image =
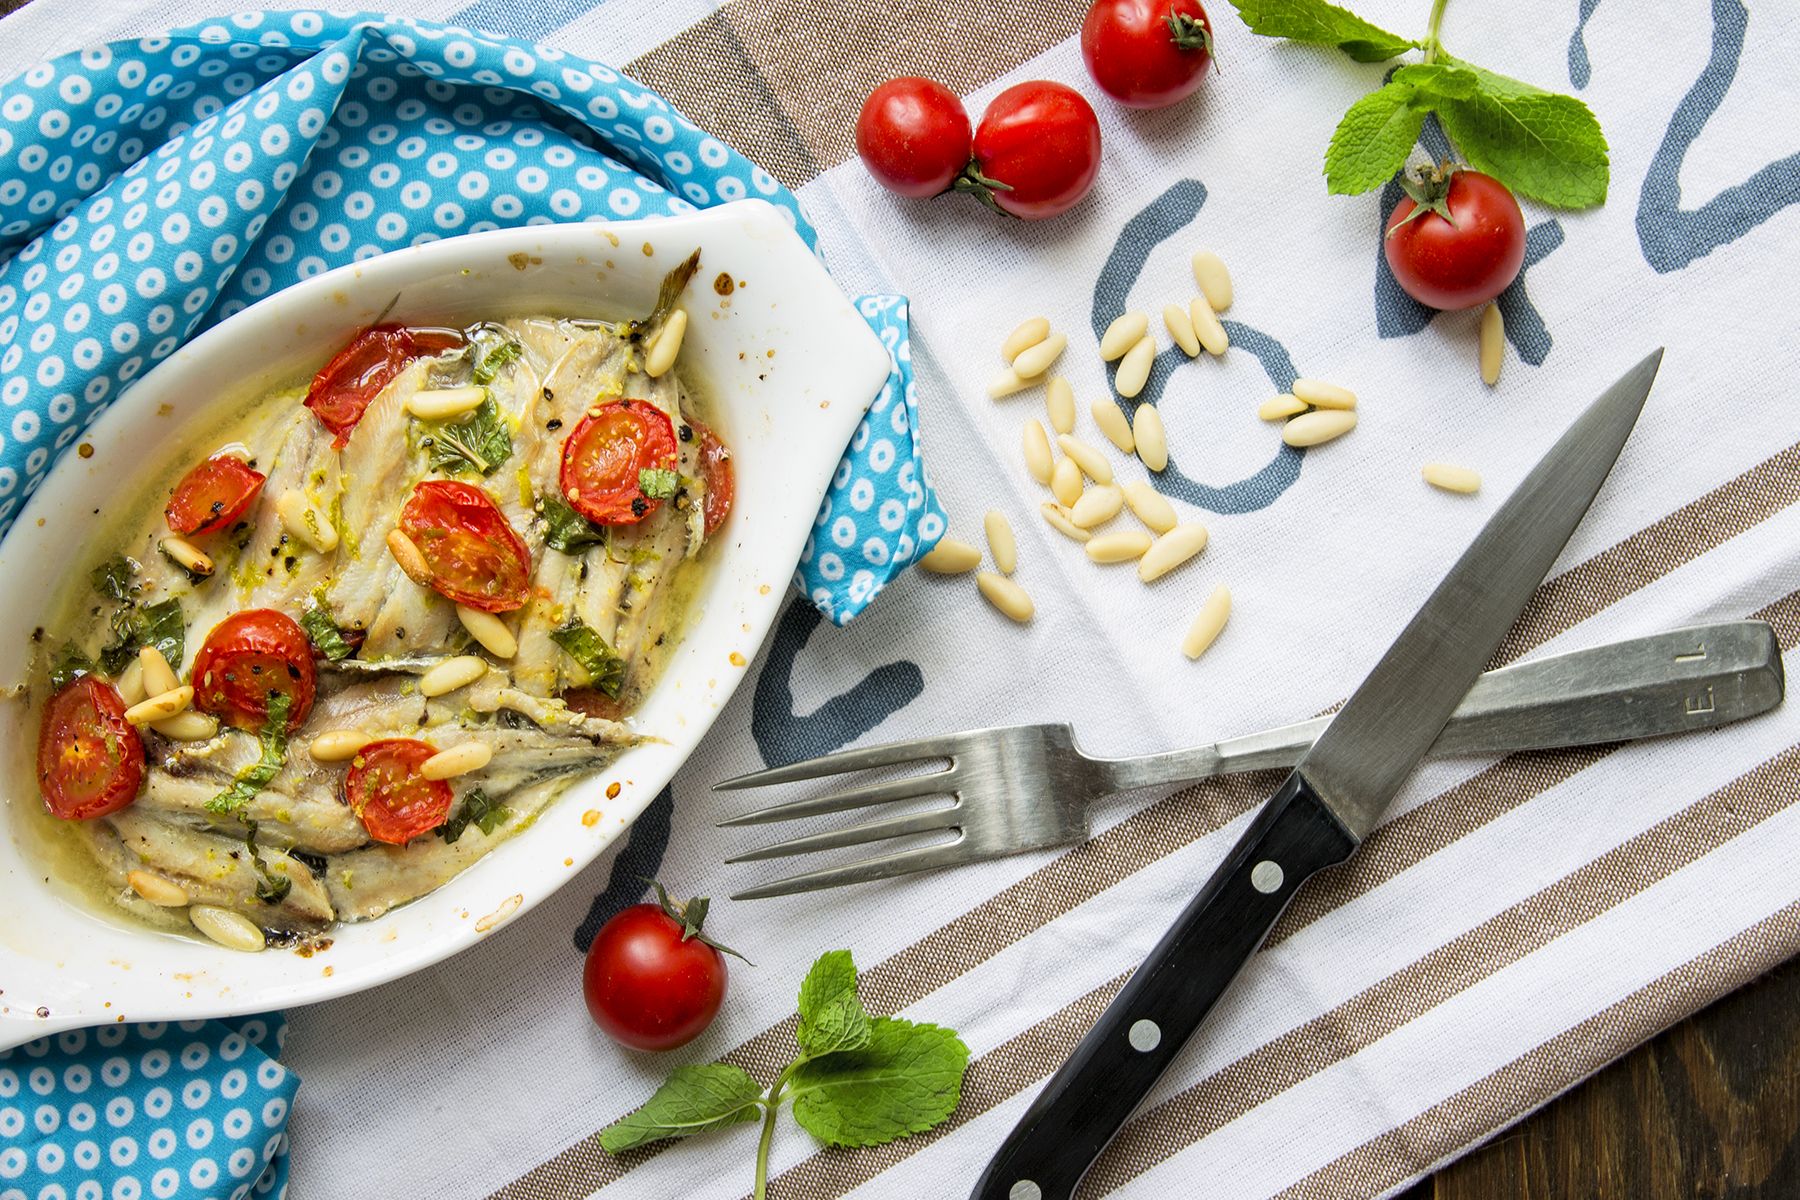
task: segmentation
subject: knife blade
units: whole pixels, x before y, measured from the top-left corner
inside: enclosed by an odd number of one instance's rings
[[[1233,982],[1306,877],[1350,858],[1429,749],[1577,527],[1624,446],[1650,390],[1662,357],[1660,348],[1628,371],[1579,416],[1489,521],[1276,793],[1265,803],[1237,844],[1007,1136],[975,1187],[972,1200],[1069,1200],[1078,1182]]]

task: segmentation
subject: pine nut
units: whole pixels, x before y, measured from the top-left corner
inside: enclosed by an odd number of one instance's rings
[[[978,548],[956,538],[942,537],[930,551],[918,560],[918,565],[936,574],[952,575],[966,573],[979,565],[982,557]]]
[[[1057,461],[1053,468],[1050,486],[1052,493],[1058,502],[1066,507],[1074,505],[1081,498],[1083,487],[1082,474],[1079,468],[1071,458],[1064,458]]]
[[[1035,385],[1038,380],[1022,378],[1010,367],[998,373],[988,385],[987,393],[990,398],[997,399],[1014,394]]]
[[[1357,425],[1357,416],[1355,412],[1346,410],[1321,410],[1296,416],[1287,422],[1283,430],[1283,439],[1288,445],[1298,447],[1311,447],[1330,441],[1348,432]]]
[[[1173,339],[1188,357],[1193,358],[1199,354],[1201,347],[1190,315],[1178,305],[1170,304],[1165,306],[1163,313],[1165,324]]]
[[[1072,433],[1075,423],[1075,406],[1072,388],[1065,378],[1058,376],[1050,379],[1047,386],[1046,395],[1047,414],[1053,431],[1059,433]]]
[[[1091,529],[1103,524],[1117,515],[1123,506],[1123,492],[1116,486],[1098,486],[1085,492],[1071,509],[1070,520],[1080,528]]]
[[[985,571],[978,574],[976,580],[980,593],[993,607],[1012,620],[1022,624],[1032,621],[1035,610],[1032,600],[1022,587],[1015,582],[1002,575]]]
[[[1222,324],[1207,299],[1203,294],[1190,303],[1189,314],[1198,340],[1208,353],[1215,357],[1222,356],[1229,347],[1229,338]]]
[[[1034,317],[1023,322],[1004,339],[1000,351],[1002,358],[1011,363],[1024,351],[1042,342],[1050,334],[1050,321],[1044,317]]]
[[[1113,361],[1122,357],[1146,335],[1149,323],[1148,315],[1141,312],[1127,312],[1111,322],[1100,341],[1100,353],[1103,361]]]
[[[205,905],[195,905],[188,910],[190,919],[195,927],[208,938],[226,948],[246,952],[258,952],[266,947],[266,939],[262,930],[246,916],[231,910]]]
[[[1119,395],[1125,398],[1135,398],[1146,385],[1155,361],[1156,347],[1153,339],[1147,336],[1141,339],[1125,355],[1115,373],[1114,386]]]
[[[483,741],[466,741],[434,754],[419,765],[420,776],[428,780],[437,781],[450,779],[482,769],[493,759],[492,747]]]
[[[133,659],[121,673],[114,685],[125,705],[129,707],[138,703],[146,698],[141,660]]]
[[[156,906],[173,908],[186,907],[189,903],[188,893],[181,886],[161,876],[142,870],[132,870],[127,873],[126,879],[129,886],[139,897]]]
[[[1086,544],[1086,552],[1093,562],[1107,564],[1127,561],[1139,558],[1154,544],[1151,535],[1143,529],[1128,529],[1107,534],[1095,536]]]
[[[442,421],[468,413],[480,406],[487,394],[487,389],[479,384],[441,389],[426,389],[415,392],[407,399],[405,407],[410,414],[423,420]]]
[[[187,709],[192,703],[194,689],[190,686],[184,686],[151,697],[128,708],[124,714],[126,720],[133,725],[144,725],[170,717]]]
[[[277,501],[277,513],[283,526],[290,535],[321,553],[328,553],[337,547],[339,539],[337,531],[326,518],[310,505],[303,493],[297,490],[287,490]]]
[[[215,564],[211,557],[187,540],[179,537],[169,536],[161,539],[159,546],[163,554],[190,573],[209,577],[215,571]]]
[[[997,510],[989,510],[984,516],[984,527],[992,559],[1002,574],[1011,575],[1017,568],[1017,550],[1014,532],[1004,515]]]
[[[1422,467],[1421,476],[1428,484],[1446,491],[1462,494],[1473,494],[1478,491],[1481,483],[1480,475],[1474,470],[1445,463],[1427,463]]]
[[[1053,502],[1044,502],[1040,507],[1040,511],[1049,525],[1065,536],[1077,542],[1086,542],[1093,536],[1086,530],[1075,525],[1070,518],[1067,509]]]
[[[1066,347],[1068,340],[1065,334],[1058,333],[1049,337],[1019,354],[1013,362],[1012,368],[1019,377],[1034,380],[1045,373],[1060,356]]]
[[[1231,597],[1227,588],[1220,584],[1212,592],[1202,606],[1180,643],[1180,650],[1191,660],[1197,660],[1218,637],[1229,619],[1231,608]]]
[[[419,549],[406,534],[398,529],[394,529],[387,535],[387,543],[390,553],[407,577],[422,586],[429,586],[431,581],[430,569]]]
[[[1177,525],[1177,515],[1171,503],[1146,482],[1134,481],[1123,485],[1122,493],[1126,502],[1140,521],[1153,531],[1159,534],[1168,532]]]
[[[1116,403],[1109,399],[1094,402],[1091,406],[1091,415],[1097,427],[1122,453],[1131,454],[1135,447],[1130,421]]]
[[[427,698],[431,698],[447,694],[473,682],[486,673],[488,664],[478,656],[466,655],[449,658],[431,668],[419,678],[419,692]]]
[[[1153,404],[1146,403],[1139,406],[1134,416],[1133,431],[1137,455],[1146,467],[1153,472],[1160,472],[1168,466],[1168,450],[1165,430],[1158,408]]]
[[[1230,308],[1233,296],[1232,282],[1227,268],[1217,254],[1206,250],[1201,250],[1192,255],[1191,266],[1196,283],[1214,311],[1223,312]]]
[[[1059,435],[1058,443],[1068,458],[1074,462],[1087,477],[1104,486],[1113,482],[1113,471],[1105,456],[1094,447],[1071,435]]]
[[[1138,570],[1140,580],[1146,583],[1152,582],[1199,554],[1208,543],[1208,530],[1200,523],[1186,523],[1178,526],[1155,539],[1141,558]]]
[[[1356,410],[1357,398],[1354,393],[1340,386],[1322,380],[1299,378],[1292,384],[1292,393],[1297,399],[1318,409],[1333,410]]]
[[[1490,302],[1484,310],[1480,319],[1479,348],[1479,361],[1481,378],[1485,384],[1491,387],[1497,384],[1501,372],[1505,346],[1504,316],[1495,303]]]
[[[1307,411],[1308,405],[1290,393],[1281,393],[1265,401],[1257,408],[1257,416],[1264,421],[1280,421]]]
[[[218,734],[219,725],[215,718],[190,708],[170,717],[150,723],[150,727],[159,734],[174,741],[192,742],[209,740]]]
[[[515,636],[502,620],[494,614],[464,605],[457,604],[457,615],[465,630],[485,649],[496,657],[504,660],[512,658],[517,652],[517,642]]]
[[[336,729],[322,732],[314,737],[309,747],[310,756],[318,762],[337,762],[350,760],[376,738],[359,730],[345,729]]]
[[[142,668],[142,683],[147,695],[159,695],[173,691],[180,686],[178,678],[166,659],[156,647],[147,645],[140,648],[138,658]]]
[[[677,308],[670,314],[647,355],[645,365],[645,373],[652,378],[659,378],[672,368],[682,347],[689,319],[686,310]]]

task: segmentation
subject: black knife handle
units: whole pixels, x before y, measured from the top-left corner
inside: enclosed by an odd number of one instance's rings
[[[1263,941],[1300,884],[1319,869],[1347,860],[1358,844],[1296,770],[1263,807],[1232,851],[1032,1104],[987,1167],[973,1193],[973,1200],[1067,1200],[1102,1149],[1117,1133]]]

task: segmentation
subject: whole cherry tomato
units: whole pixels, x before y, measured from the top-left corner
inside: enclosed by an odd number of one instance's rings
[[[1489,302],[1507,288],[1520,273],[1526,248],[1525,220],[1517,200],[1500,181],[1474,170],[1451,168],[1423,171],[1402,181],[1408,194],[1399,201],[1389,219],[1383,247],[1386,260],[1404,291],[1422,303],[1441,310],[1465,309]]]
[[[1211,24],[1198,0],[1095,0],[1085,19],[1081,34],[1081,49],[1086,66],[1097,84],[1115,100],[1130,107],[1159,108],[1181,101],[1199,88],[1214,54]]]
[[[723,524],[733,505],[735,493],[734,471],[729,450],[711,429],[699,422],[691,419],[687,422],[700,439],[699,457],[700,469],[705,485],[705,494],[703,506],[704,532],[708,538]]]
[[[213,627],[195,658],[192,674],[195,706],[236,728],[259,732],[267,722],[270,703],[276,694],[288,696],[287,732],[299,728],[311,711],[316,693],[316,672],[312,647],[302,628],[288,615],[273,609],[254,609],[237,612]]]
[[[662,500],[645,495],[642,485],[642,471],[675,468],[677,460],[677,441],[672,421],[662,410],[647,401],[619,399],[593,406],[565,439],[560,471],[560,485],[572,509],[599,525],[636,524],[658,507]]]
[[[530,594],[530,551],[496,503],[479,487],[458,481],[428,480],[418,484],[401,512],[397,528],[417,546],[430,574],[420,581],[454,602],[488,612],[512,611],[522,606]]]
[[[855,136],[858,154],[873,177],[888,190],[910,197],[927,197],[947,191],[969,162],[972,138],[971,123],[959,97],[944,85],[923,77],[900,77],[879,85],[865,100],[857,120]]]
[[[973,162],[956,188],[973,192],[987,204],[1018,217],[1034,221],[1056,215],[1074,206],[1088,192],[1100,168],[1101,132],[1092,106],[1078,93],[1063,84],[1047,81],[1028,81],[1002,91],[988,107],[977,127],[973,144]]]
[[[248,509],[262,489],[266,477],[235,456],[221,455],[203,461],[188,472],[176,486],[165,509],[167,524],[172,532],[183,536],[215,532],[230,526]]]
[[[313,380],[304,403],[334,436],[334,446],[342,450],[370,403],[413,359],[446,351],[462,344],[462,335],[447,330],[413,329],[395,325],[377,325],[364,330],[332,358]]]
[[[145,771],[145,751],[140,733],[125,720],[125,705],[115,688],[89,674],[70,681],[49,699],[42,714],[37,752],[37,774],[40,791],[52,815],[69,820],[99,818],[124,808],[135,799]]]
[[[672,1049],[693,1040],[711,1023],[721,1004],[728,980],[723,953],[735,953],[709,940],[701,930],[708,902],[703,898],[674,906],[658,883],[658,903],[644,903],[624,909],[602,927],[589,948],[582,975],[586,1004],[596,1024],[613,1039],[636,1050],[657,1051]]]
[[[423,763],[438,752],[429,744],[414,739],[396,738],[370,742],[353,757],[345,782],[345,799],[375,841],[401,846],[443,824],[454,799],[450,783],[426,778],[419,771]]]

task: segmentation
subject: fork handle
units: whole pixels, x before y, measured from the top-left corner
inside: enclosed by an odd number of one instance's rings
[[[1302,882],[1318,870],[1346,860],[1358,845],[1296,770],[1262,808],[1230,854],[1121,991],[1062,1067],[1054,1074],[990,1162],[973,1193],[973,1200],[1069,1200],[1082,1176],[1197,1029],[1262,942]]]

